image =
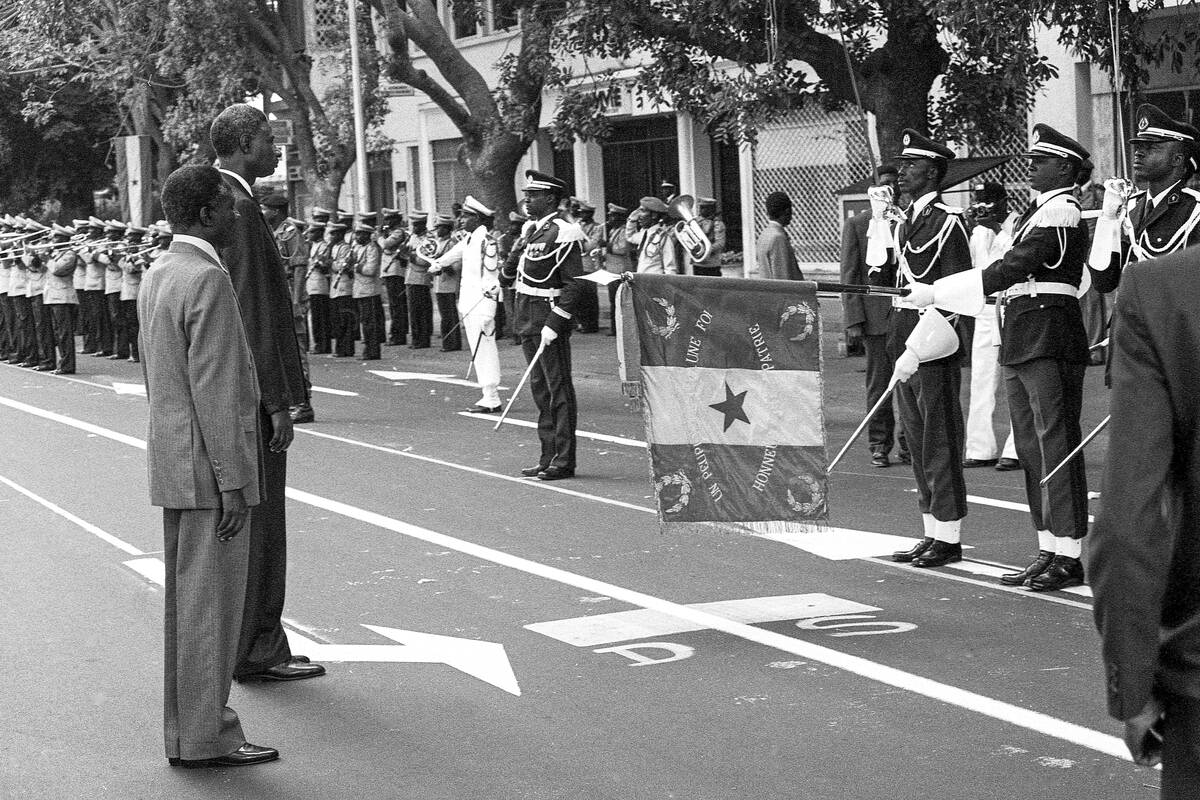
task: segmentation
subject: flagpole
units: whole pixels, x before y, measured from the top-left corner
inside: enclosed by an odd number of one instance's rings
[[[362,83],[359,40],[357,0],[346,0],[350,42],[351,66],[351,83],[350,90],[353,107],[354,131],[356,157],[355,164],[355,204],[357,213],[369,212],[368,191],[368,172],[364,115],[362,97]]]

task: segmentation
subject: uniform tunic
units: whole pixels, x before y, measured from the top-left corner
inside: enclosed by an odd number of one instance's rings
[[[498,392],[500,380],[500,366],[496,340],[495,322],[499,292],[499,243],[487,226],[480,225],[459,243],[436,261],[437,265],[457,265],[460,272],[460,288],[457,308],[472,356],[482,395],[477,405],[487,408],[495,408],[501,405]]]

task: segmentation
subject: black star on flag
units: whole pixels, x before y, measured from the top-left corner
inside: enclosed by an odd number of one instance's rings
[[[727,380],[724,384],[726,397],[724,401],[708,406],[724,415],[724,431],[728,431],[733,422],[739,420],[748,424],[751,423],[744,410],[744,403],[748,390],[734,395]]]

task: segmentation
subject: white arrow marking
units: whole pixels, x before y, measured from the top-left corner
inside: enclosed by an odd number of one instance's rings
[[[644,449],[648,445],[643,441],[617,436],[576,430],[576,437],[585,438],[630,446]],[[490,422],[496,421],[494,415],[483,414],[467,411],[461,411],[458,415]],[[504,419],[504,424],[536,429],[538,425],[533,422],[511,418]]]
[[[578,647],[615,643],[705,629],[691,621],[655,610],[641,609],[526,625],[527,629]],[[881,609],[819,593],[809,593],[694,604],[689,604],[688,608],[746,624],[873,612]]]
[[[112,389],[118,394],[146,396],[146,387],[142,384],[133,383],[113,382]]]
[[[356,397],[360,395],[356,392],[317,386],[312,386],[311,388],[313,392],[319,392],[339,396]]]
[[[429,373],[368,370],[369,372],[387,380],[396,381],[403,381],[416,380],[436,382],[472,388],[479,388],[479,384],[475,381],[465,380],[450,374],[435,374]],[[507,389],[502,385],[499,389]]]
[[[366,624],[362,626],[401,644],[391,645],[348,645],[319,643],[290,628],[285,628],[291,648],[317,661],[342,662],[435,663],[445,664],[514,695],[520,696],[521,691],[503,645],[496,643],[416,632]]]

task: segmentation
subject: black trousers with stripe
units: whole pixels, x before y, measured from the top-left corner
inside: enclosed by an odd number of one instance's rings
[[[917,485],[920,510],[940,521],[953,521],[966,517],[966,492],[962,465],[965,431],[960,399],[961,375],[958,365],[939,360],[922,364],[907,382],[899,384],[895,390],[898,411],[905,433]]]

